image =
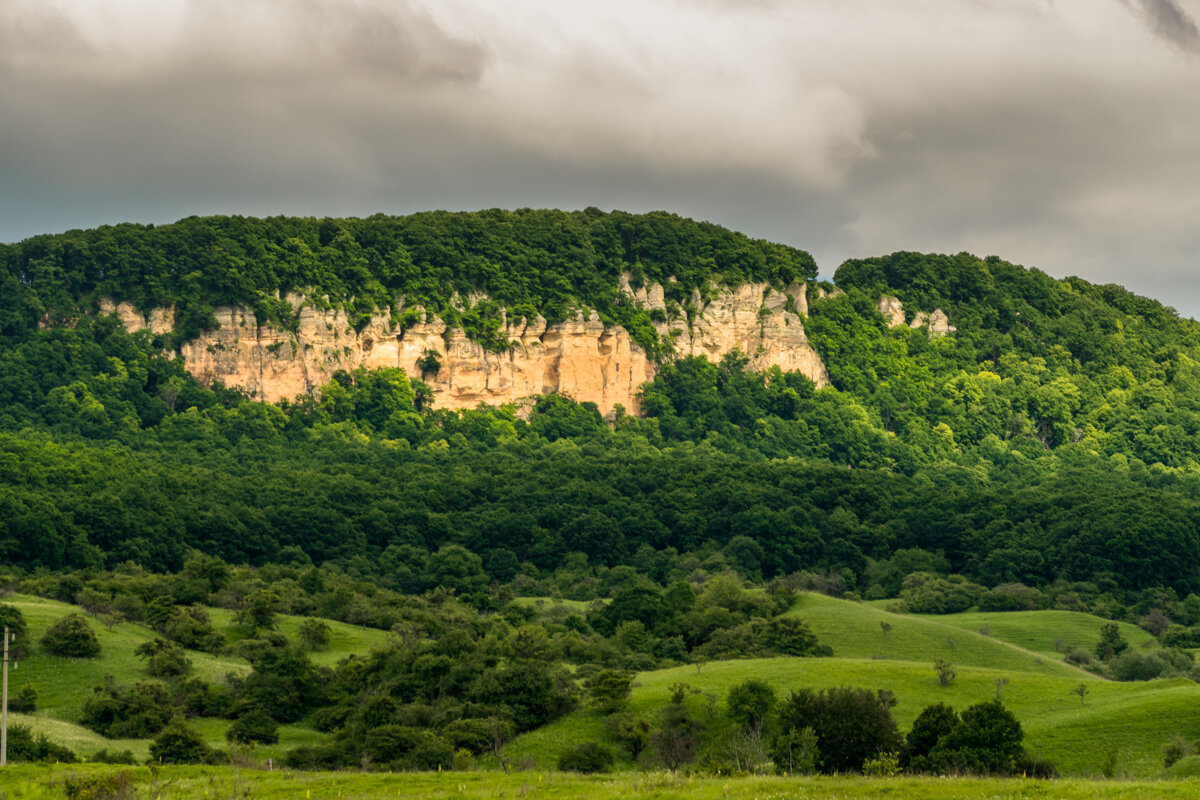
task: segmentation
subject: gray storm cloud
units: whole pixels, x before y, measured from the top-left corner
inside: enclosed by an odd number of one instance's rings
[[[1194,51],[1200,49],[1200,31],[1191,15],[1174,0],[1134,0],[1134,5],[1142,14],[1153,32],[1182,47]]]
[[[828,275],[842,258],[901,249],[992,252],[1057,273],[1122,282],[1200,313],[1200,301],[1179,288],[1197,267],[1200,168],[1199,0],[761,0],[611,0],[603,4],[470,0],[110,0],[0,0],[0,240],[124,219],[162,222],[191,213],[367,214],[444,207],[527,206],[668,208],[811,249]]]

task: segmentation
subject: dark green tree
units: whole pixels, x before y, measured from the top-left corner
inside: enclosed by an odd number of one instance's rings
[[[773,746],[773,755],[780,756],[782,745],[793,743],[791,738],[806,728],[812,728],[816,736],[819,754],[818,769],[826,774],[861,771],[864,762],[883,753],[898,752],[902,741],[891,712],[895,700],[888,691],[873,692],[864,688],[838,687],[815,692],[807,689],[794,690],[778,709],[778,733]]]
[[[179,677],[189,673],[192,668],[191,662],[186,656],[184,651],[177,645],[157,637],[153,640],[142,644],[135,648],[135,654],[146,660],[148,673],[154,677],[167,678]]]
[[[994,700],[974,705],[963,711],[959,723],[951,730],[939,738],[936,745],[929,750],[928,762],[938,770],[944,772],[965,772],[979,774],[1013,774],[1025,754],[1022,747],[1023,731],[1018,719],[998,700]]]
[[[298,637],[302,646],[308,651],[316,651],[324,649],[329,645],[331,630],[330,626],[322,620],[308,618],[301,622],[298,631]]]
[[[589,678],[585,683],[585,688],[593,705],[603,714],[613,714],[624,710],[628,703],[635,674],[631,672],[612,670],[601,670]]]
[[[951,732],[959,723],[959,716],[952,708],[941,703],[925,707],[914,722],[912,728],[906,737],[906,746],[901,755],[902,766],[907,768],[911,765],[917,771],[928,768],[925,758],[941,739]]]
[[[46,651],[54,655],[72,658],[94,658],[100,654],[101,648],[99,641],[85,618],[79,614],[70,614],[54,622],[40,640]]]
[[[596,742],[589,741],[581,743],[563,752],[558,758],[557,766],[560,771],[570,771],[582,773],[598,773],[611,771],[614,761],[614,756],[611,750]]]
[[[731,688],[726,697],[727,712],[730,718],[745,729],[759,729],[774,710],[777,698],[775,690],[763,680],[751,678]]]
[[[149,748],[150,763],[171,764],[196,764],[217,763],[222,757],[221,753],[208,746],[201,736],[181,719],[175,718],[155,738]]]
[[[276,722],[271,716],[261,709],[251,709],[243,714],[234,721],[226,731],[226,738],[228,742],[243,744],[275,744],[279,739]]]
[[[1118,625],[1114,622],[1108,622],[1101,625],[1101,637],[1094,650],[1096,657],[1106,661],[1114,658],[1127,650],[1129,646],[1121,633]]]

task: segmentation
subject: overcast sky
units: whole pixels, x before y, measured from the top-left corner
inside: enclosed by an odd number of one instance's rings
[[[666,209],[808,249],[829,278],[842,260],[906,249],[993,254],[1061,276],[1117,282],[1200,317],[1200,0],[259,0],[0,0],[0,241],[119,221],[166,222],[194,213],[354,215],[495,207]]]

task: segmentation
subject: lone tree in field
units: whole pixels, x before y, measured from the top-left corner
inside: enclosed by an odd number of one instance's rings
[[[1082,683],[1070,690],[1071,693],[1080,697],[1081,704],[1085,704],[1085,697],[1089,692],[1087,685]]]
[[[42,637],[41,642],[47,652],[59,656],[73,658],[92,658],[99,655],[101,648],[98,640],[85,618],[81,614],[74,613],[60,619],[53,624]]]
[[[933,666],[938,676],[939,681],[942,686],[947,686],[956,678],[956,671],[953,663],[938,657],[935,661]]]

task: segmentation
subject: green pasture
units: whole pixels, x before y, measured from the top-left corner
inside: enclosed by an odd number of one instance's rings
[[[938,617],[925,615],[921,618],[991,637],[1052,658],[1061,658],[1072,649],[1082,648],[1090,652],[1099,640],[1101,626],[1112,621],[1084,613],[1059,610],[1017,612],[972,612]],[[1118,626],[1122,635],[1132,647],[1140,649],[1158,647],[1157,640],[1146,631],[1135,625],[1119,621]]]
[[[724,698],[731,687],[752,677],[768,681],[782,695],[797,687],[861,686],[892,691],[898,702],[893,714],[904,731],[926,705],[941,701],[960,709],[999,695],[1023,723],[1028,748],[1035,756],[1053,760],[1064,775],[1097,776],[1106,773],[1138,778],[1163,776],[1162,747],[1176,735],[1200,740],[1200,685],[1181,679],[1125,684],[1107,681],[1061,662],[1061,650],[1094,645],[1104,620],[1089,615],[1056,611],[921,616],[894,614],[879,607],[805,593],[789,613],[806,619],[836,657],[819,659],[777,658],[708,662],[639,674],[631,699],[631,710],[653,721],[669,697],[671,684],[684,682],[692,688],[687,702],[705,728],[702,748],[719,749],[732,731],[724,713]],[[12,717],[86,757],[100,749],[132,750],[139,759],[147,757],[147,740],[108,741],[78,725],[80,706],[107,674],[126,684],[146,679],[144,663],[132,651],[155,634],[144,626],[124,622],[108,628],[91,619],[102,646],[102,657],[92,660],[61,659],[43,654],[35,642],[54,620],[77,609],[67,604],[17,594],[5,600],[21,608],[29,626],[34,651],[9,676],[13,689],[31,681],[39,691],[39,711]],[[611,744],[600,714],[584,707],[544,727],[516,738],[508,747],[509,762],[518,768],[552,770],[561,751],[590,739]],[[385,632],[330,621],[331,644],[313,656],[318,663],[331,664],[352,653],[363,653],[388,639]],[[280,744],[240,753],[241,764],[259,764],[298,745],[318,742],[322,735],[306,725],[280,726]],[[198,674],[210,680],[249,667],[242,659],[189,652]],[[228,749],[224,736],[229,720],[198,719],[189,721],[212,745]],[[233,639],[246,635],[230,610],[211,609],[214,624]],[[932,665],[936,657],[953,662],[958,676],[947,686],[942,686]],[[577,604],[529,600],[543,614],[556,617]],[[1153,644],[1151,636],[1127,624],[1122,633],[1136,648]],[[302,618],[280,616],[278,630],[294,636]],[[1072,690],[1087,686],[1083,702]],[[484,759],[479,766],[495,767],[494,759]]]
[[[80,608],[65,603],[24,595],[10,595],[2,601],[19,608],[24,616],[31,644],[31,654],[10,668],[10,687],[13,691],[30,682],[38,691],[38,710],[33,714],[11,714],[14,723],[22,724],[86,758],[100,749],[131,750],[138,759],[147,758],[149,740],[109,740],[79,725],[82,706],[108,675],[125,685],[149,679],[144,661],[133,653],[139,645],[156,637],[155,632],[142,624],[122,623],[108,627],[91,617],[87,618],[101,645],[101,655],[94,659],[70,659],[45,654],[38,641],[54,621]],[[330,646],[311,654],[314,663],[331,666],[350,654],[364,653],[387,640],[389,633],[327,620],[330,631]],[[212,682],[230,673],[247,672],[250,667],[242,658],[187,651],[197,676]],[[317,741],[321,734],[303,725],[285,725],[279,727],[280,744],[255,749],[255,759],[276,757],[292,747]],[[188,721],[212,746],[228,749],[224,734],[231,722],[223,719],[194,719]],[[213,625],[233,640],[244,638],[246,632],[236,624],[234,612],[223,609],[208,609]],[[294,638],[304,617],[279,616],[276,631]]]
[[[1200,685],[1180,679],[1135,683],[1113,683],[1062,662],[1055,645],[1061,640],[1066,648],[1095,645],[1105,620],[1090,615],[1056,611],[922,616],[895,614],[870,605],[804,593],[790,613],[807,620],[821,641],[834,649],[835,658],[811,659],[783,658],[735,660],[680,667],[639,674],[629,709],[653,720],[658,708],[668,702],[670,684],[685,682],[695,689],[687,703],[705,727],[705,746],[718,749],[732,731],[723,713],[724,697],[732,686],[751,678],[766,680],[782,695],[798,687],[860,686],[892,691],[898,702],[893,712],[901,730],[906,730],[925,706],[942,701],[958,709],[999,696],[1023,723],[1028,748],[1037,757],[1053,760],[1063,774],[1153,776],[1163,774],[1162,747],[1177,734],[1187,739],[1200,739]],[[601,716],[585,708],[515,740],[508,754],[513,763],[532,768],[551,769],[562,751],[586,739],[607,740]],[[953,662],[958,676],[947,686],[942,686],[932,664],[936,657]],[[1134,626],[1122,625],[1122,634],[1137,648],[1154,642],[1152,637]],[[1083,699],[1072,691],[1082,684],[1088,689]]]

